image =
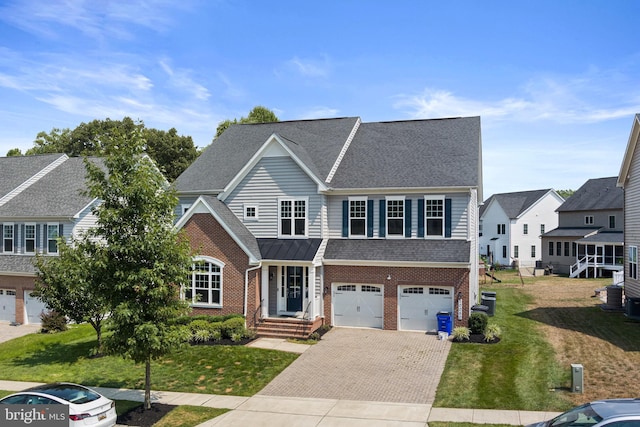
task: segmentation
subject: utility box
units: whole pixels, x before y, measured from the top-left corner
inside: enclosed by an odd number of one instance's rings
[[[571,392],[578,393],[583,393],[584,384],[583,365],[581,364],[571,364],[571,374],[572,379]]]

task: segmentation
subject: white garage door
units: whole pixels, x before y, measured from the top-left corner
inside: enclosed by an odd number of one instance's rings
[[[453,289],[449,287],[417,286],[401,286],[398,288],[399,294],[399,306],[400,330],[411,330],[432,332],[437,331],[438,326],[437,319],[437,313],[441,311],[446,311],[453,314]]]
[[[333,284],[333,293],[334,325],[339,326],[366,327],[383,329],[383,286],[379,285],[351,284]]]
[[[0,321],[16,322],[16,313],[15,309],[16,305],[16,291],[7,289],[0,289]]]
[[[34,296],[32,296],[32,291],[24,291],[24,295],[25,307],[27,318],[27,323],[32,324],[41,324],[41,319],[40,314],[47,311],[47,307],[44,303]]]

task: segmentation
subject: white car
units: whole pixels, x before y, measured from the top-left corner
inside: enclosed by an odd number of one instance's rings
[[[117,416],[115,408],[115,402],[84,386],[70,383],[54,383],[33,387],[0,399],[0,404],[17,404],[21,405],[40,404],[64,404],[69,406],[69,427],[83,426],[102,427],[110,427],[115,426]]]

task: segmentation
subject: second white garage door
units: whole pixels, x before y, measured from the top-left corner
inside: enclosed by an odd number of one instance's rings
[[[399,286],[398,293],[400,325],[400,330],[411,330],[432,332],[437,331],[437,312],[446,311],[453,314],[453,289],[449,287],[417,286]]]
[[[366,327],[383,329],[383,285],[355,284],[333,284],[333,303],[334,325],[339,326]]]
[[[39,324],[43,321],[40,316],[42,313],[47,311],[46,305],[39,299],[32,295],[33,291],[24,291],[24,295],[25,307],[27,318],[27,323],[32,324]]]

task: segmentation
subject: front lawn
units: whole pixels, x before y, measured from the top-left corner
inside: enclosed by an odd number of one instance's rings
[[[47,382],[66,381],[92,386],[138,389],[144,389],[144,367],[117,356],[94,358],[90,356],[95,343],[95,332],[89,325],[72,325],[68,331],[56,334],[32,334],[0,344],[0,379],[19,381]],[[152,389],[226,395],[250,396],[256,393],[298,357],[298,354],[240,346],[187,346],[152,364]]]

